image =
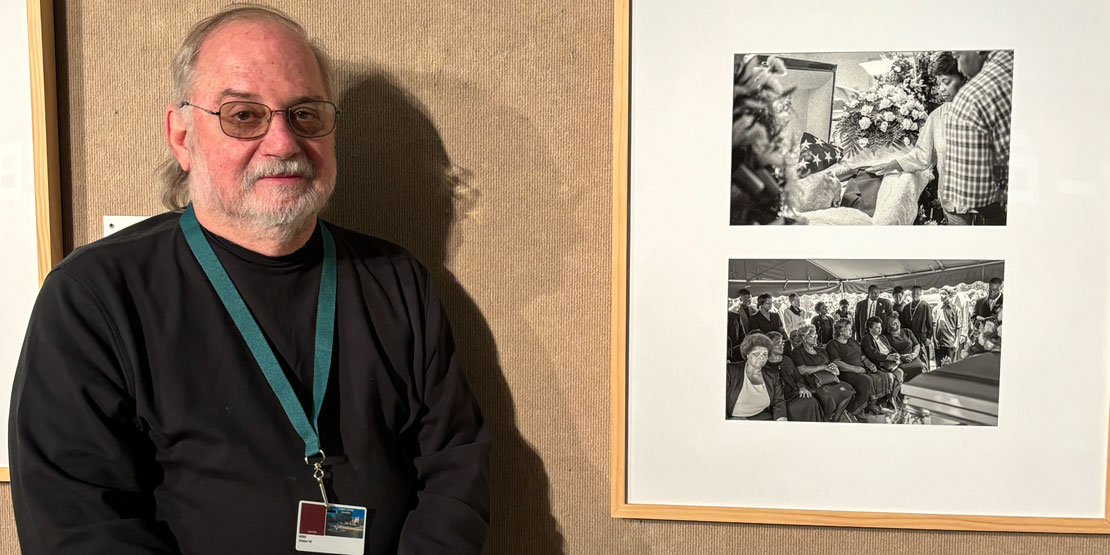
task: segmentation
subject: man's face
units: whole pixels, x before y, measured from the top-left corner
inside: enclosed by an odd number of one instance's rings
[[[303,138],[292,132],[283,114],[273,114],[267,134],[249,141],[230,137],[221,130],[220,118],[194,108],[186,108],[192,120],[186,141],[190,191],[197,211],[270,228],[282,228],[314,216],[322,209],[333,189],[336,175],[335,133],[315,138]],[[224,102],[243,100],[264,104],[276,111],[307,100],[328,100],[321,72],[309,46],[289,30],[270,22],[240,21],[228,24],[212,33],[202,44],[195,63],[195,78],[187,102],[216,112]]]
[[[743,306],[748,306],[750,302],[751,298],[751,294],[741,294],[739,298],[740,300],[740,304]]]
[[[950,296],[947,290],[941,290],[940,294],[940,298],[943,304],[949,304]]]
[[[993,299],[997,298],[1000,293],[1001,288],[1001,284],[988,284],[988,290],[989,298]]]
[[[967,76],[969,79],[978,74],[982,67],[983,57],[978,51],[961,51],[955,53],[955,55],[960,72]]]
[[[826,305],[822,304],[821,304],[816,309],[819,314],[823,316],[826,315],[826,314],[828,310]]]
[[[900,291],[899,292],[893,293],[893,299],[895,304],[896,304],[900,303],[904,295],[904,292]]]
[[[872,288],[874,289],[869,289],[868,294],[868,299],[872,301],[878,300],[879,296],[879,292],[877,288]]]
[[[791,307],[798,308],[800,304],[800,298],[796,296],[789,299]]]
[[[911,296],[912,300],[916,303],[916,302],[921,301],[920,300],[922,296],[922,290],[920,289],[913,289],[911,292]]]

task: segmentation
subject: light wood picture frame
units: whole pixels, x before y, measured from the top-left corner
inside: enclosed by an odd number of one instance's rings
[[[62,257],[61,199],[58,142],[58,107],[53,4],[47,0],[27,0],[27,8],[31,85],[36,227],[39,285]]]
[[[634,240],[631,222],[632,172],[632,94],[634,65],[632,49],[634,30],[632,12],[637,8],[631,0],[614,0],[614,13],[612,188],[612,225],[610,381],[610,516],[620,518],[849,527],[1099,534],[1110,534],[1110,452],[1106,453],[1107,466],[1102,473],[1104,483],[1091,486],[1099,488],[1104,501],[1102,517],[1088,518],[1026,516],[989,516],[970,514],[945,514],[760,508],[756,507],[640,503],[629,501],[629,400],[631,387],[629,362],[630,344],[630,242]],[[1088,438],[1096,444],[1110,445],[1110,437]],[[763,51],[789,51],[776,44]],[[727,167],[722,169],[723,181],[727,180]],[[792,51],[806,51],[806,45]]]
[[[26,0],[26,13],[28,48],[28,68],[30,80],[31,148],[33,159],[33,186],[37,282],[40,287],[47,274],[63,257],[58,139],[58,111],[53,4],[47,0]],[[10,482],[10,468],[0,466],[0,481]]]

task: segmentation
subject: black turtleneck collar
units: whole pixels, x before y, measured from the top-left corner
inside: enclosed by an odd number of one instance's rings
[[[249,264],[265,267],[280,268],[292,268],[310,266],[320,262],[322,255],[322,235],[320,229],[320,222],[318,219],[313,232],[306,244],[290,254],[272,257],[248,249],[210,231],[201,226],[205,236],[213,246],[231,254]]]

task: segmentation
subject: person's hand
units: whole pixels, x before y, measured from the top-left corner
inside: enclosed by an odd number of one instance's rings
[[[891,159],[891,161],[881,164],[869,166],[864,170],[868,172],[879,175],[885,175],[893,173],[898,173],[903,171],[897,161]]]
[[[829,363],[827,367],[830,372],[835,375],[838,376],[840,372],[839,367],[834,363]]]
[[[798,394],[799,392],[799,397],[804,398],[811,398],[812,394],[807,388],[803,387],[799,389]]]
[[[914,356],[909,354],[904,354],[906,355],[901,355],[901,361],[904,362],[909,362],[913,360]]]
[[[899,355],[895,353],[892,353],[887,355],[886,360],[894,362],[898,362],[900,359]]]

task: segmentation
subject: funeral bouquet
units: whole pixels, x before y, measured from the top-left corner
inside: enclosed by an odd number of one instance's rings
[[[938,97],[936,82],[930,70],[935,53],[919,52],[905,55],[887,52],[884,57],[891,61],[890,69],[878,79],[878,84],[850,102],[844,116],[837,124],[836,131],[846,155],[854,155],[862,150],[894,146],[908,147],[916,142],[920,128],[924,123],[930,112],[943,101]]]
[[[791,158],[791,149],[795,148],[787,132],[790,90],[785,90],[779,78],[787,72],[782,61],[774,57],[753,56],[736,64],[734,74],[734,94],[731,193],[731,225],[791,223],[790,218],[784,218],[784,188],[796,179],[794,167],[796,160]]]

